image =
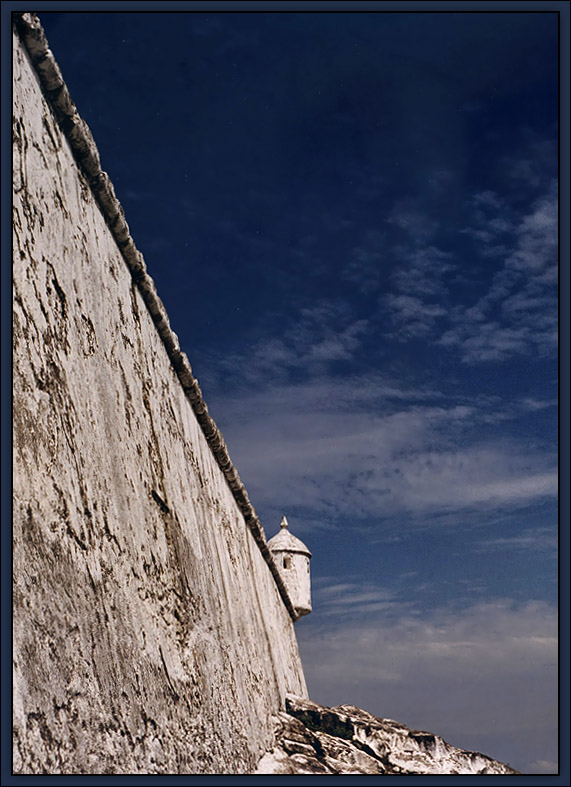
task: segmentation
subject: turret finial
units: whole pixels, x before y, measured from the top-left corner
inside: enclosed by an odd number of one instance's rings
[[[286,516],[284,515],[280,523],[280,527],[283,528],[288,528],[288,522]]]

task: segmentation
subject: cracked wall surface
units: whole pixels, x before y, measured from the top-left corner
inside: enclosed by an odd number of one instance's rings
[[[23,773],[250,773],[272,742],[273,720],[287,693],[307,696],[291,617],[270,570],[197,419],[139,290],[42,92],[36,73],[17,35],[14,40],[14,527],[14,772]]]

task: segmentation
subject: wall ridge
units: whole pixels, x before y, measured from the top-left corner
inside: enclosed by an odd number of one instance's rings
[[[142,253],[138,250],[130,233],[123,208],[117,198],[109,175],[102,170],[97,146],[87,124],[80,116],[67,88],[60,69],[51,51],[40,21],[36,13],[13,13],[15,25],[51,109],[80,169],[88,180],[91,190],[114,240],[143,299],[173,367],[208,444],[253,537],[272,575],[285,606],[294,622],[298,618],[286,588],[268,548],[264,530],[229,454],[223,436],[210,414],[186,353],[181,350],[177,334],[172,330],[166,310],[157,292],[154,281],[148,273]]]

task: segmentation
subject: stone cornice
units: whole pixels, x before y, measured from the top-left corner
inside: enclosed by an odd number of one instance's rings
[[[298,617],[268,548],[263,528],[236,469],[231,460],[221,432],[210,415],[197,380],[193,376],[191,366],[187,356],[180,348],[177,335],[171,328],[166,310],[147,271],[144,259],[131,237],[123,209],[116,196],[109,175],[102,170],[98,150],[87,124],[79,115],[65,83],[59,67],[50,49],[38,16],[31,13],[13,13],[16,28],[37,74],[45,96],[64,135],[67,139],[77,164],[87,179],[97,204],[139,290],[208,444],[214,455],[248,527],[272,574],[287,610],[294,621]]]

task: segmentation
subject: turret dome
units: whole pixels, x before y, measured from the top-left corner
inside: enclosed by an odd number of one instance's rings
[[[285,516],[283,516],[280,525],[280,531],[268,541],[268,546],[271,551],[281,552],[284,551],[295,553],[304,554],[311,558],[311,553],[303,542],[292,534],[288,529],[289,525]]]

